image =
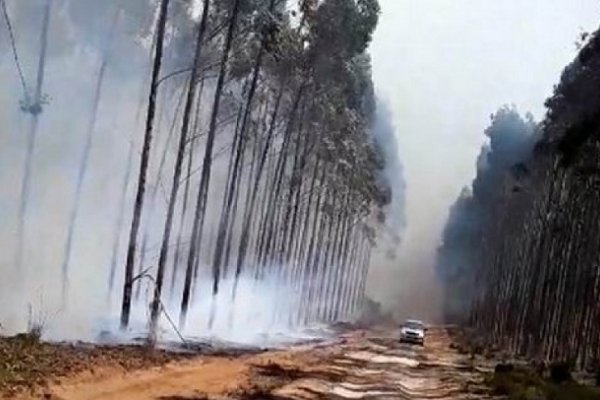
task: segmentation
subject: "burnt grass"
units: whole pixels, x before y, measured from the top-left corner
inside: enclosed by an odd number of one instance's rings
[[[134,370],[154,366],[160,366],[170,362],[192,357],[190,353],[175,353],[162,350],[155,350],[145,346],[118,346],[79,344],[53,344],[42,342],[38,336],[30,333],[17,335],[12,337],[0,337],[0,395],[15,396],[19,393],[26,392],[33,392],[38,389],[42,389],[66,376],[87,372],[93,373],[96,367],[118,367],[128,370]]]

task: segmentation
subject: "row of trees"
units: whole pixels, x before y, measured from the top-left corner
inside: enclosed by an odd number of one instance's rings
[[[491,122],[485,133],[489,143],[483,146],[477,161],[477,174],[470,188],[464,188],[459,197],[450,209],[449,218],[443,233],[442,246],[438,249],[437,260],[437,270],[440,280],[445,283],[446,297],[444,304],[446,316],[451,319],[464,319],[469,313],[475,288],[474,276],[480,257],[479,253],[483,234],[498,223],[495,207],[504,201],[503,196],[507,194],[507,190],[514,190],[516,194],[519,188],[504,186],[504,181],[520,168],[524,168],[524,162],[531,153],[535,138],[535,124],[531,116],[522,117],[514,106],[504,106],[491,116]],[[514,217],[507,214],[503,219]]]
[[[444,241],[438,253],[438,270],[446,288],[449,318],[469,323],[490,341],[520,354],[539,359],[569,361],[581,367],[596,368],[600,365],[600,249],[598,180],[600,149],[598,139],[600,119],[600,36],[595,34],[573,63],[566,68],[553,96],[547,102],[548,112],[544,122],[536,127],[530,120],[521,120],[514,111],[503,109],[495,116],[487,133],[491,138],[491,147],[482,154],[486,166],[480,166],[472,191],[465,191],[453,208],[444,235]]]
[[[276,312],[273,318],[296,324],[337,320],[354,315],[361,305],[377,225],[384,221],[383,210],[390,201],[390,190],[381,176],[385,161],[372,133],[375,105],[367,47],[378,20],[379,8],[377,0],[301,0],[291,12],[288,2],[277,0],[204,0],[200,5],[188,0],[135,1],[100,6],[98,2],[88,5],[112,22],[106,27],[89,121],[81,156],[67,233],[62,271],[64,303],[68,307],[68,281],[76,222],[100,105],[105,101],[103,87],[107,69],[123,64],[118,25],[131,24],[132,9],[156,10],[154,28],[148,28],[148,18],[141,16],[135,29],[142,49],[146,40],[151,56],[144,99],[145,118],[138,169],[134,157],[137,149],[131,148],[125,176],[108,284],[110,295],[123,272],[121,328],[128,328],[133,303],[151,301],[150,331],[155,334],[165,299],[179,303],[179,326],[184,328],[191,303],[199,296],[200,282],[210,281],[211,310],[208,326],[214,324],[225,280],[230,302],[235,303],[240,279],[277,281],[296,305],[291,316]],[[133,215],[129,227],[124,269],[119,261],[119,237],[126,223],[126,180],[135,176]],[[55,0],[76,16],[83,15],[77,2]],[[154,242],[158,242],[158,258],[149,256]],[[160,129],[165,120],[170,127],[166,132]]]

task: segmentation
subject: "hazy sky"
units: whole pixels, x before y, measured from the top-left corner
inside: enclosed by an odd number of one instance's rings
[[[380,24],[371,49],[374,67],[374,77],[378,95],[388,101],[393,112],[407,181],[407,212],[409,225],[401,268],[418,276],[431,265],[431,254],[435,248],[450,205],[461,191],[473,179],[475,159],[484,140],[483,130],[489,121],[489,117],[500,105],[514,103],[522,112],[530,111],[540,120],[544,113],[544,101],[552,92],[553,85],[558,82],[562,69],[576,54],[575,42],[582,31],[594,31],[600,23],[600,0],[380,0],[382,11]]]

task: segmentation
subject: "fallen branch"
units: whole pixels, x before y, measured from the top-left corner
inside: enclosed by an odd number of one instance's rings
[[[169,323],[183,344],[186,346],[189,345],[187,341],[176,326],[173,321],[171,317],[167,311],[165,306],[161,299],[158,297],[159,304],[161,308],[161,312],[163,312]],[[152,268],[151,266],[136,276],[132,279],[132,283],[136,281],[144,278],[148,278],[150,280],[154,283],[155,295],[157,290],[156,285],[156,281],[154,277],[148,273]]]

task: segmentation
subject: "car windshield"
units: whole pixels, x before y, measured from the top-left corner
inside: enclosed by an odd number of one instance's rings
[[[406,321],[404,325],[404,327],[411,329],[423,329],[424,327],[422,323],[417,321]]]

